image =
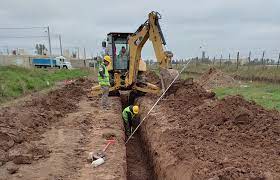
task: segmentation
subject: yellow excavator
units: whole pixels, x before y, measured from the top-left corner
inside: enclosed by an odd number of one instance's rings
[[[135,94],[140,94],[151,93],[158,94],[168,86],[178,73],[179,72],[171,68],[171,59],[173,56],[172,52],[164,50],[166,43],[158,20],[161,19],[161,15],[157,12],[152,11],[148,16],[148,19],[139,27],[135,33],[126,33],[112,32],[107,35],[107,41],[102,42],[102,45],[105,50],[105,53],[111,57],[112,61],[108,68],[110,76],[110,94],[122,95],[129,96],[132,92]],[[144,74],[147,69],[146,64],[141,58],[142,49],[148,39],[152,42],[158,65],[159,65],[161,82],[161,88],[146,81]],[[100,86],[99,85],[92,87],[91,94],[93,97],[102,93]]]

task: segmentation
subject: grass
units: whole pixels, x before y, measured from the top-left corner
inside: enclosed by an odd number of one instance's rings
[[[258,104],[268,109],[275,109],[280,111],[280,84],[267,82],[266,81],[261,83],[260,82],[248,83],[244,86],[230,87],[221,87],[214,89],[214,91],[219,99],[229,95],[238,95],[236,94],[242,95],[245,99],[254,101]],[[242,77],[248,77],[250,78],[255,77],[271,79],[272,81],[280,79],[280,68],[278,69],[275,67],[268,67],[264,68],[261,66],[242,66],[236,71],[236,65],[229,65],[231,66],[223,65],[220,69],[219,65],[207,64],[197,63],[199,64],[190,63],[186,70],[182,73],[180,77],[184,79],[192,77],[192,78],[197,79],[211,67],[215,67],[230,75],[238,75]],[[184,66],[180,65],[174,65],[173,68],[180,70]]]
[[[251,83],[246,86],[234,87],[226,88],[228,87],[222,87],[214,89],[214,91],[218,97],[218,98],[222,98],[228,95],[235,95],[239,94],[243,96],[245,99],[254,101],[258,104],[268,109],[273,109],[280,110],[280,85],[278,84],[258,83]]]
[[[85,76],[89,74],[89,72],[85,70],[76,69],[72,70],[64,70],[34,69],[30,69],[14,66],[0,66],[0,103],[1,103],[13,98],[18,97],[29,92],[38,91],[53,86],[56,82],[68,79],[71,79]]]

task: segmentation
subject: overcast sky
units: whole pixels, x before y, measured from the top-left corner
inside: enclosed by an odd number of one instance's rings
[[[234,53],[240,51],[242,56],[247,56],[250,49],[255,56],[261,56],[262,51],[266,50],[267,56],[273,57],[277,57],[280,50],[280,0],[274,0],[177,0],[167,1],[152,0],[148,1],[130,0],[109,0],[105,1],[89,0],[48,0],[44,1],[36,0],[0,0],[1,4],[0,9],[0,27],[31,27],[50,26],[54,51],[59,47],[57,34],[62,34],[63,47],[68,48],[75,47],[86,48],[88,55],[97,53],[103,39],[109,31],[134,32],[138,27],[142,23],[147,19],[147,14],[151,11],[157,11],[161,13],[163,18],[161,19],[160,23],[167,42],[167,49],[173,51],[176,58],[181,58],[197,56],[201,54],[203,48],[209,56],[227,56],[229,52]],[[22,30],[8,30],[0,29],[0,49],[8,46],[9,48],[22,47],[32,49],[37,41],[47,43],[46,37],[38,38],[16,39],[4,38],[12,36],[46,36],[44,29]],[[153,51],[149,43],[144,49],[142,55],[144,59],[153,57]]]

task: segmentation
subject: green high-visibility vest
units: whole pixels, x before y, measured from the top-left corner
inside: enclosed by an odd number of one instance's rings
[[[109,75],[108,71],[106,67],[102,62],[99,66],[98,79],[99,85],[102,86],[110,86]]]
[[[122,113],[123,118],[126,124],[127,123],[128,123],[130,117],[131,119],[130,120],[134,117],[134,113],[132,111],[132,106],[129,106],[125,108]]]

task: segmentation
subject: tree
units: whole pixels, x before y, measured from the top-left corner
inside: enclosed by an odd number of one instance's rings
[[[47,49],[44,44],[36,44],[36,48],[35,46],[37,54],[40,55],[45,55],[45,51],[47,51]]]

